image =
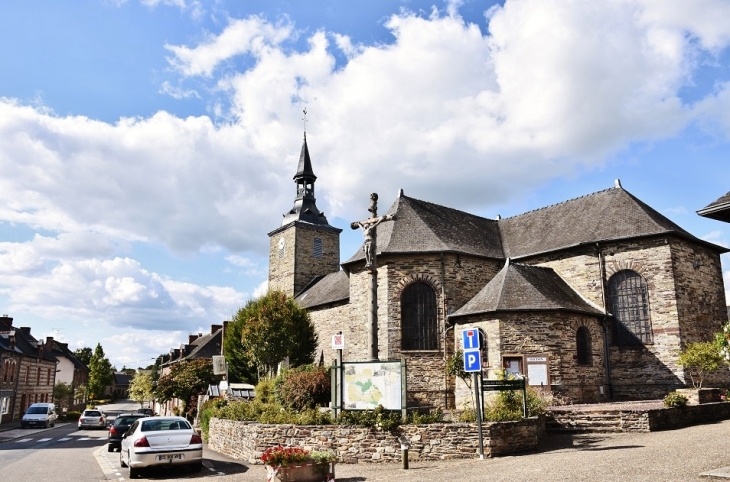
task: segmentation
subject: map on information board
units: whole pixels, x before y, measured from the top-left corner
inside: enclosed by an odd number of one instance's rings
[[[371,410],[380,405],[389,410],[398,410],[402,409],[401,400],[402,386],[401,365],[399,361],[387,362],[343,363],[344,377],[343,398],[345,410]]]

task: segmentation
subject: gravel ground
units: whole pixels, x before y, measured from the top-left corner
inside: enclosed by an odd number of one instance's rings
[[[341,464],[337,466],[337,482],[414,481],[604,481],[700,481],[723,480],[715,477],[700,476],[701,473],[730,466],[730,452],[727,448],[730,441],[730,420],[720,423],[701,425],[677,430],[636,434],[607,434],[547,435],[538,451],[520,455],[481,460],[476,459],[438,462],[411,462],[411,470],[402,470],[399,464]],[[261,466],[249,466],[245,472],[216,477],[220,480],[264,482],[266,470]]]

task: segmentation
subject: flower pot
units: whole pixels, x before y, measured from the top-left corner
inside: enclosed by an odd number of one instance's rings
[[[335,480],[335,463],[326,463],[322,464],[308,463],[301,463],[303,464],[277,467],[266,465],[267,473],[267,482],[327,482]]]

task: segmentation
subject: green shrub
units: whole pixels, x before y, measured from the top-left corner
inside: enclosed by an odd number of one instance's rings
[[[716,342],[697,342],[687,344],[684,350],[680,352],[678,362],[689,374],[694,388],[701,388],[705,377],[709,374],[718,370],[723,363],[723,359]]]
[[[200,416],[200,425],[203,436],[207,442],[208,438],[210,419],[217,415],[219,409],[227,405],[228,402],[225,399],[219,398],[208,399],[201,407]]]
[[[671,392],[664,398],[663,402],[665,406],[675,408],[682,408],[686,406],[688,402],[687,397],[682,394],[675,391],[676,392]]]
[[[331,397],[331,379],[328,367],[321,367],[313,365],[305,365],[285,371],[276,378],[275,387],[277,401],[286,407],[295,410],[327,405]]]
[[[408,423],[413,424],[423,424],[442,423],[446,422],[443,412],[439,409],[435,409],[437,410],[427,413],[423,414],[418,412],[412,412],[408,414]]]
[[[81,412],[77,411],[67,411],[59,417],[62,421],[72,422],[76,421],[80,418]]]
[[[396,411],[386,410],[381,404],[373,410],[353,411],[343,411],[340,415],[338,422],[341,425],[356,425],[375,428],[379,430],[383,430],[390,431],[398,427],[402,422],[401,411]]]
[[[256,400],[263,403],[271,403],[275,402],[275,380],[271,378],[262,378],[256,386],[255,389]]]
[[[278,404],[272,403],[263,403],[257,399],[252,401],[245,401],[233,402],[223,407],[216,409],[212,416],[230,420],[243,421],[254,421],[269,424],[323,425],[332,424],[329,412],[321,412],[316,409],[306,409],[299,412],[288,410]]]
[[[476,411],[471,408],[467,408],[460,412],[457,416],[457,422],[476,422]]]
[[[485,404],[484,417],[484,421],[502,421],[519,420],[523,418],[523,395],[521,390],[507,390],[505,391],[500,391],[494,400]],[[526,400],[527,416],[529,417],[544,413],[549,404],[550,394],[543,395],[542,393],[527,385],[526,390]],[[514,377],[503,372],[501,376],[506,379],[514,379]]]

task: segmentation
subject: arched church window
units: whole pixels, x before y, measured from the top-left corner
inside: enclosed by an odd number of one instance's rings
[[[416,282],[406,286],[401,295],[401,329],[402,335],[401,346],[403,350],[438,350],[437,327],[436,294],[431,286],[422,282]]]
[[[582,326],[577,329],[576,336],[577,362],[580,365],[592,365],[592,348],[590,332],[586,326]]]
[[[609,311],[614,315],[613,332],[613,344],[623,346],[653,343],[653,338],[649,313],[648,288],[646,281],[639,273],[631,270],[622,270],[613,275],[608,282],[608,297]]]

